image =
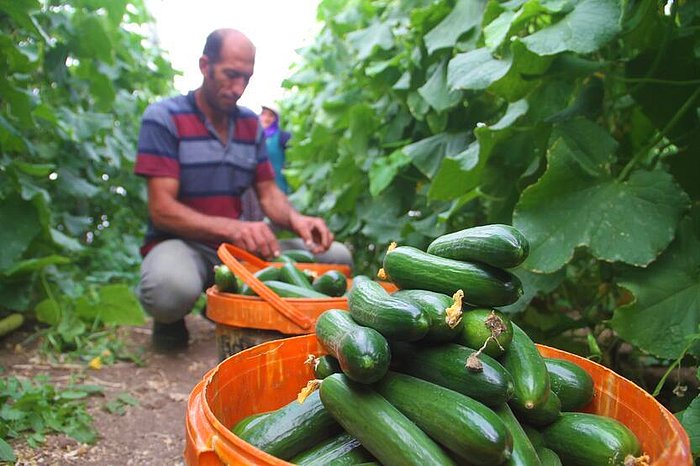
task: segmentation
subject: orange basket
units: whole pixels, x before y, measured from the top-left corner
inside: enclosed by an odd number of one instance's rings
[[[314,335],[305,335],[282,340],[270,341],[243,351],[227,359],[206,374],[189,395],[186,416],[186,441],[184,457],[188,466],[202,466],[232,464],[239,465],[287,465],[291,464],[255,448],[232,433],[229,428],[248,415],[276,409],[290,402],[314,375],[311,368],[304,363],[308,354],[320,355],[325,353]],[[594,400],[586,407],[585,411],[613,417],[624,423],[638,436],[644,452],[650,456],[652,466],[692,466],[689,437],[676,418],[644,390],[605,367],[581,357],[546,346],[538,346],[544,356],[569,360],[579,365],[591,374],[595,383]]]
[[[241,261],[248,270],[256,271],[269,266],[282,267],[285,262],[267,262],[248,252],[231,244],[225,244],[227,250]],[[298,262],[294,265],[300,269],[315,272],[319,275],[331,270],[335,270],[341,272],[347,277],[351,277],[352,272],[351,267],[345,264],[315,263],[308,263]],[[221,256],[219,251],[220,258]]]

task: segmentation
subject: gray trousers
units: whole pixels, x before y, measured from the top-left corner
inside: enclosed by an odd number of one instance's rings
[[[221,263],[215,250],[200,243],[177,239],[170,239],[157,244],[145,257],[141,266],[141,276],[138,290],[139,300],[146,311],[158,322],[171,323],[181,319],[189,313],[202,292],[212,285],[214,280],[213,266]],[[317,262],[345,264],[352,266],[352,256],[347,247],[341,243],[334,242],[327,252],[316,256]],[[297,249],[305,249],[301,238],[279,240],[280,250]]]

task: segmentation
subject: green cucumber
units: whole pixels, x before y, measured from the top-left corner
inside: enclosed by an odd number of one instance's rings
[[[508,466],[542,466],[536,451],[528,436],[508,405],[505,404],[495,410],[495,412],[507,427],[512,436],[513,441],[513,445],[511,457],[506,464]]]
[[[634,433],[624,425],[615,419],[594,414],[565,412],[561,414],[558,420],[542,430],[546,447],[552,449],[559,457],[563,464],[574,466],[603,466],[623,465],[628,455],[637,456],[640,452],[640,444]]]
[[[264,412],[262,413],[255,413],[246,417],[241,420],[230,430],[235,434],[240,437],[245,432],[251,429],[258,423],[263,420],[263,419],[272,412]]]
[[[261,281],[279,280],[280,272],[280,267],[269,266],[255,272],[253,275]],[[246,295],[257,295],[247,284],[243,284],[240,289],[240,293]]]
[[[535,449],[535,450],[539,450],[539,449],[544,447],[544,439],[541,432],[532,426],[525,424],[521,424],[521,426]]]
[[[510,225],[496,224],[487,225],[469,228],[441,236],[434,240],[427,248],[427,252],[441,257],[463,261],[476,261],[500,268],[510,268],[518,266],[526,259],[529,253],[529,243],[520,231]]]
[[[345,432],[343,432],[335,436],[325,440],[306,451],[296,456],[290,460],[291,463],[302,466],[324,466],[331,465],[336,466],[353,465],[367,461],[371,461],[372,457],[356,438]]]
[[[465,367],[465,363],[475,350],[459,345],[450,343],[434,346],[413,345],[404,343],[392,343],[392,349],[398,361],[397,370],[458,392],[468,396],[490,407],[498,406],[506,402],[513,394],[513,381],[510,375],[499,362],[483,354],[479,357],[484,369],[478,372],[472,371]]]
[[[226,265],[222,264],[214,266],[214,272],[215,284],[219,292],[239,293],[238,284],[236,277]]]
[[[314,375],[316,379],[323,379],[329,375],[333,373],[341,372],[340,366],[338,360],[332,356],[328,355],[323,355],[323,356],[316,358],[313,365]]]
[[[314,255],[310,251],[303,249],[286,249],[281,252],[281,255],[285,256],[291,259],[296,262],[303,263],[315,263],[316,259]]]
[[[552,391],[550,391],[544,403],[537,405],[531,409],[522,409],[517,403],[512,403],[511,407],[521,421],[537,427],[542,427],[550,424],[558,418],[561,412],[561,403],[559,397]]]
[[[295,400],[266,416],[252,427],[241,433],[239,437],[256,447],[274,456],[286,460],[313,446],[340,431],[340,427],[321,402],[318,392],[314,392],[301,404]]]
[[[403,289],[425,289],[453,296],[456,291],[461,289],[464,293],[464,299],[467,303],[477,306],[492,307],[503,306],[514,303],[522,294],[522,285],[517,277],[504,270],[487,265],[442,258],[409,246],[400,246],[387,252],[383,262],[383,268],[390,280]]]
[[[317,320],[315,328],[318,340],[329,353],[338,360],[340,367],[345,374],[353,380],[362,383],[374,383],[386,374],[392,356],[386,339],[376,330],[358,325],[347,312],[333,309],[321,314]]]
[[[268,280],[263,282],[269,288],[278,295],[283,298],[295,298],[318,299],[328,299],[329,296],[319,293],[312,289],[290,284],[285,282],[273,280]]]
[[[418,466],[439,465],[455,465],[450,458],[432,439],[388,401],[369,386],[356,383],[341,374],[332,374],[321,382],[320,396],[324,406],[328,411],[348,433],[357,438],[366,449],[384,465],[414,465]]]
[[[572,362],[560,359],[548,358],[544,358],[545,364],[550,377],[551,388],[554,393],[556,393],[561,401],[561,411],[576,411],[581,409],[591,401],[594,391],[594,383],[591,375],[579,366]]]
[[[485,343],[484,353],[492,357],[497,358],[503,354],[509,347],[513,336],[513,330],[511,321],[507,316],[500,312],[492,309],[481,309],[466,310],[462,315],[462,319],[463,325],[462,330],[457,337],[455,342],[468,347],[480,349]],[[495,339],[489,337],[493,335]]]
[[[353,319],[359,324],[376,330],[390,340],[403,341],[414,341],[422,338],[429,330],[429,320],[416,305],[394,298],[378,283],[366,277],[358,276],[354,281],[348,297],[348,306]]]
[[[446,321],[447,316],[446,311],[455,304],[453,298],[444,294],[425,290],[400,290],[390,295],[394,298],[408,302],[418,307],[428,319],[428,331],[421,341],[429,343],[439,343],[452,341],[462,330],[462,320],[453,328],[448,325]]]
[[[540,460],[543,466],[562,466],[561,460],[557,454],[552,450],[543,446],[542,448],[537,449],[537,453]]]
[[[314,279],[312,287],[317,291],[333,297],[340,297],[346,292],[347,286],[347,276],[336,270],[330,270]]]
[[[279,281],[294,285],[311,290],[313,289],[305,273],[301,270],[297,269],[295,265],[291,263],[285,263],[280,269],[279,277]]]
[[[390,371],[375,386],[376,391],[437,442],[471,464],[479,466],[488,466],[500,464],[509,458],[512,448],[512,437],[499,417],[490,409],[481,403],[460,393],[418,378]]]
[[[513,323],[513,337],[508,351],[500,358],[503,365],[513,377],[514,389],[514,395],[510,405],[516,404],[520,411],[530,410],[546,402],[547,397],[550,392],[550,384],[548,372],[543,358],[534,343],[520,327]]]
[[[272,259],[271,262],[291,263],[295,263],[296,261],[283,253],[278,256]]]

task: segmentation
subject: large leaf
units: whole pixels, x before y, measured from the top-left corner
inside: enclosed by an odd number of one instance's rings
[[[635,171],[627,181],[619,181],[611,175],[610,170],[615,142],[603,129],[584,119],[579,118],[562,124],[553,132],[547,157],[548,168],[540,180],[525,190],[514,212],[513,223],[530,239],[531,251],[524,268],[539,273],[550,273],[559,269],[569,261],[578,247],[587,247],[594,256],[605,261],[625,263],[638,266],[648,265],[664,250],[673,238],[675,228],[688,203],[687,197],[666,171]]]
[[[134,293],[127,285],[119,284],[101,286],[99,290],[97,302],[90,302],[87,298],[83,297],[76,302],[76,313],[82,318],[88,320],[99,318],[102,322],[123,325],[142,325],[145,321],[145,315]]]
[[[469,52],[458,54],[449,62],[447,77],[448,85],[453,89],[476,90],[482,90],[487,88],[492,84],[505,76],[512,65],[512,56],[504,59],[495,58],[489,49],[485,48],[481,48]]]
[[[621,4],[620,0],[581,0],[570,13],[554,24],[538,31],[522,39],[528,48],[539,55],[551,55],[567,51],[585,54],[595,52],[614,38],[620,31]]]
[[[685,337],[696,332],[700,323],[700,241],[693,230],[690,219],[685,219],[681,224],[677,238],[663,255],[646,269],[628,268],[620,275],[619,284],[631,291],[635,298],[634,302],[616,310],[612,322],[612,327],[620,336],[644,350],[663,358],[677,358],[686,344]]]
[[[16,196],[12,196],[0,201],[0,216],[3,220],[3,228],[0,228],[0,272],[6,271],[13,266],[14,262],[18,260],[27,249],[33,239],[41,230],[41,226],[38,214],[36,209],[32,203],[23,200]]]
[[[461,100],[461,92],[448,89],[446,78],[446,61],[443,61],[436,67],[425,84],[417,90],[425,101],[438,112],[442,112],[456,106]]]
[[[695,456],[700,453],[700,396],[697,396],[681,414],[678,418],[689,436],[691,445],[691,450]]]
[[[382,22],[377,20],[365,29],[353,32],[348,35],[348,41],[357,51],[359,58],[364,60],[370,56],[376,47],[386,50],[391,49],[394,45],[393,36],[391,30],[391,23],[387,22]]]
[[[426,177],[431,178],[436,174],[442,160],[445,156],[456,155],[465,150],[468,144],[468,137],[466,133],[441,133],[416,142],[406,146],[402,150],[403,153],[412,159],[412,164],[421,171]]]
[[[461,36],[473,28],[479,26],[479,22],[486,4],[485,0],[459,0],[450,14],[443,19],[443,21],[425,35],[424,40],[428,53],[432,54],[435,50],[453,47]]]

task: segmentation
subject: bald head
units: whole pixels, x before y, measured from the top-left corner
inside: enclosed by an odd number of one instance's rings
[[[255,56],[255,46],[246,35],[238,30],[230,28],[223,28],[212,31],[208,36],[203,51],[203,55],[207,56],[211,64],[218,63],[222,57],[222,50],[235,50],[242,55]]]

